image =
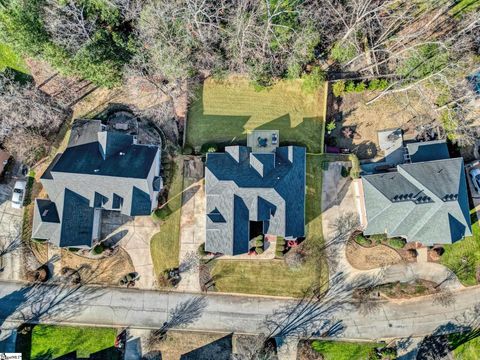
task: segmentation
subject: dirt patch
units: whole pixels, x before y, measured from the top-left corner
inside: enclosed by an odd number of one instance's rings
[[[361,270],[368,270],[390,265],[393,265],[401,262],[402,258],[396,250],[384,245],[379,245],[367,248],[360,245],[352,239],[348,242],[346,249],[346,256],[350,264],[355,268]]]
[[[433,282],[421,279],[419,279],[411,283],[397,282],[385,284],[376,287],[374,291],[378,291],[382,295],[388,298],[393,299],[405,299],[437,293],[437,284]]]
[[[165,340],[155,345],[152,350],[156,350],[161,352],[161,358],[164,360],[201,360],[203,359],[230,360],[232,352],[232,334],[220,334],[206,333],[190,332],[192,333],[169,331]]]
[[[422,116],[429,113],[427,108],[418,97],[413,96],[402,98],[403,95],[391,96],[385,96],[372,104],[366,106],[366,102],[375,96],[375,92],[367,91],[363,93],[349,93],[344,95],[340,101],[334,101],[330,108],[332,112],[329,116],[335,120],[336,127],[326,144],[343,148],[347,148],[356,153],[359,159],[368,159],[384,156],[379,147],[377,133],[380,130],[400,128],[404,130],[404,138],[415,137],[415,126],[428,120],[428,116]],[[349,138],[345,137],[343,132],[347,127],[353,132]],[[329,143],[333,137],[335,144]]]

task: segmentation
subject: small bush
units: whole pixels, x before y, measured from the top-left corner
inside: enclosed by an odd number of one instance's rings
[[[199,256],[203,256],[202,257],[207,255],[207,254],[205,250],[205,243],[201,243],[203,244],[199,244],[201,245],[199,246],[197,251]]]
[[[255,246],[258,247],[263,247],[264,243],[265,242],[261,239],[257,239],[255,242]]]
[[[355,91],[356,85],[355,87],[355,83],[351,80],[350,80],[346,82],[345,87],[345,92],[351,92]]]
[[[201,153],[209,153],[218,151],[218,147],[217,144],[210,143],[206,143],[201,146]]]
[[[255,250],[255,252],[259,255],[263,253],[264,252],[263,248],[259,247],[256,247]]]
[[[312,93],[319,89],[324,83],[326,76],[325,72],[318,66],[314,66],[311,71],[310,74],[305,74],[301,77],[304,81],[302,85],[302,89],[306,92],[308,93]]]
[[[282,237],[277,237],[276,243],[277,247],[280,246],[284,247],[286,243],[286,240]]]
[[[164,205],[164,206],[160,208],[155,210],[152,214],[152,215],[154,219],[163,220],[167,219],[168,217],[172,212],[168,205]]]
[[[279,258],[283,258],[284,256],[284,255],[283,251],[279,250],[278,249],[275,253],[275,257]]]
[[[400,238],[392,238],[387,240],[388,245],[393,248],[397,249],[401,249],[406,245],[406,241],[404,239]]]
[[[182,151],[184,155],[191,155],[193,152],[193,148],[191,146],[187,145],[185,147],[184,145],[183,151]]]
[[[350,172],[349,171],[346,167],[342,166],[341,172],[341,176],[345,178],[349,176]]]
[[[333,83],[332,87],[332,91],[335,97],[339,97],[342,96],[345,90],[345,81],[341,80]]]
[[[93,253],[97,255],[101,254],[101,252],[102,254],[104,250],[105,252],[105,246],[103,244],[100,244],[96,245],[93,249]]]
[[[365,82],[361,81],[363,82],[359,82],[355,87],[355,92],[359,93],[364,91],[366,90],[366,86]]]
[[[372,244],[371,240],[367,239],[363,234],[357,234],[354,239],[356,243],[360,244],[360,245],[368,247],[372,245]]]
[[[375,235],[370,235],[369,238],[372,242],[373,244],[377,245],[381,243],[383,241],[387,240],[387,236],[384,234],[373,234]]]
[[[329,134],[334,130],[335,130],[336,126],[335,122],[334,121],[330,121],[329,123],[328,121],[326,128]]]
[[[68,249],[68,251],[72,252],[76,252],[80,251],[80,248],[70,247],[66,249]]]

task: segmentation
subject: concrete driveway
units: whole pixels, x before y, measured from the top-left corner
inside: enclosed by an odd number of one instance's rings
[[[206,222],[205,210],[206,206],[204,183],[204,165],[200,158],[196,157],[190,159],[186,159],[184,165],[184,187],[186,187],[182,195],[182,204],[180,226],[180,252],[179,256],[180,262],[180,267],[182,279],[178,286],[178,290],[193,292],[200,292],[198,264],[194,260],[200,245],[205,242]],[[184,272],[181,268],[185,268]]]
[[[23,209],[18,209],[12,208],[11,197],[15,181],[20,177],[14,176],[6,183],[0,183],[0,246],[2,248],[21,236],[21,232],[23,213]],[[0,260],[0,269],[4,268],[0,273],[0,279],[5,280],[20,280],[22,267],[21,264],[21,251],[18,249],[10,253],[4,255]],[[17,171],[18,166],[15,166],[15,175],[17,175]]]
[[[153,235],[158,232],[158,225],[148,216],[129,217],[115,212],[106,211],[102,213],[102,237],[106,237],[105,241],[117,244],[127,251],[133,263],[135,270],[140,276],[139,280],[136,282],[135,287],[146,289],[154,289],[156,281],[154,273],[153,263],[150,251],[150,241]]]

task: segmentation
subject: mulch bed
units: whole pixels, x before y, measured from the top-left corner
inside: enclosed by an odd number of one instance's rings
[[[311,341],[307,340],[301,340],[300,342],[299,340],[297,355],[297,360],[322,360],[325,358],[319,353],[312,349],[311,345]]]
[[[377,286],[374,290],[380,292],[384,296],[391,299],[405,299],[437,293],[438,289],[436,288],[437,284],[433,282],[421,279],[411,283],[404,283],[398,282],[381,285]]]

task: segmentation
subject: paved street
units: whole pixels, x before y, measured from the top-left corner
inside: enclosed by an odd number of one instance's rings
[[[61,290],[57,287],[43,285],[34,291],[41,294],[41,299],[36,299],[34,294],[22,289],[23,283],[0,282],[0,318],[18,322],[30,319],[27,313],[33,309],[43,314],[40,318],[42,322],[51,323],[57,322],[86,324],[102,326],[129,326],[135,328],[160,328],[178,305],[198,300],[198,295],[174,292],[169,293],[141,290],[112,288],[105,292],[100,288],[94,293],[85,294],[80,293],[65,295],[67,290]],[[320,304],[310,304],[304,313],[293,315],[290,322],[283,323],[281,329],[296,329],[305,334],[323,331],[322,326],[325,320],[340,321],[337,328],[341,329],[336,336],[354,339],[371,339],[419,336],[431,333],[441,326],[453,330],[451,325],[468,324],[475,320],[479,313],[473,309],[479,301],[480,287],[472,287],[455,292],[455,301],[448,306],[433,305],[431,297],[425,297],[399,302],[386,302],[366,315],[360,312],[350,304],[342,303],[341,291],[336,292]],[[278,320],[290,312],[288,307],[295,302],[286,299],[209,294],[206,297],[206,306],[199,309],[189,306],[183,312],[193,311],[188,317],[197,320],[188,326],[189,329],[212,331],[253,333],[266,332],[265,321],[268,315],[274,320]],[[283,315],[271,316],[275,311],[286,311]],[[39,309],[47,303],[54,304],[48,309]],[[301,322],[305,316],[305,323]]]

